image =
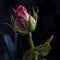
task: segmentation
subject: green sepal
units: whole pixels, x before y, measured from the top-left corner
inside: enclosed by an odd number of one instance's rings
[[[11,15],[11,23],[14,27],[14,18],[12,14]]]
[[[37,24],[38,17],[38,13],[39,11],[37,7],[37,12],[35,12],[34,7],[32,8],[33,12],[33,16],[35,19]]]
[[[14,27],[11,25],[7,23],[5,23],[3,24],[9,27],[14,30]]]
[[[27,31],[20,31],[22,30],[18,27],[15,27],[14,31],[20,34],[21,35],[26,35],[27,33]]]

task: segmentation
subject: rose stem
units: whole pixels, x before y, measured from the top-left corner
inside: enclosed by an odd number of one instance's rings
[[[30,45],[31,48],[34,48],[34,45],[32,37],[32,33],[30,32],[29,31],[28,38]]]
[[[35,60],[38,60],[37,54],[35,54]]]
[[[32,37],[32,33],[30,32],[29,31],[28,38],[30,45],[31,48],[34,48],[34,45]],[[37,54],[35,54],[35,60],[38,60]]]

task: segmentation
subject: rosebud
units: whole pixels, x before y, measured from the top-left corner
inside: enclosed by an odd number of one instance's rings
[[[17,10],[14,10],[14,30],[18,32],[24,34],[28,34],[26,33],[30,32],[34,31],[36,26],[36,22],[35,18],[30,15],[27,11],[27,10],[24,6],[20,5],[21,6],[18,6]]]

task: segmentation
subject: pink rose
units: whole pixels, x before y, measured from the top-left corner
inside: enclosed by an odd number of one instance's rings
[[[15,30],[16,30],[21,33],[25,33],[25,34],[29,32],[30,31],[32,31],[36,28],[35,27],[36,23],[34,18],[28,13],[26,8],[24,6],[20,5],[21,6],[18,6],[17,10],[14,11],[14,24]],[[32,29],[33,29],[33,30],[32,30]]]

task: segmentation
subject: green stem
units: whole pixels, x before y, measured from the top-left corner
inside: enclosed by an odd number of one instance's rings
[[[34,45],[32,37],[32,33],[30,32],[29,31],[28,38],[31,48],[34,48]],[[35,60],[38,60],[37,54],[35,54]]]
[[[29,31],[28,38],[31,48],[34,48],[34,45],[32,37],[32,33],[30,32]]]
[[[36,54],[35,56],[35,60],[38,60],[38,58]]]

